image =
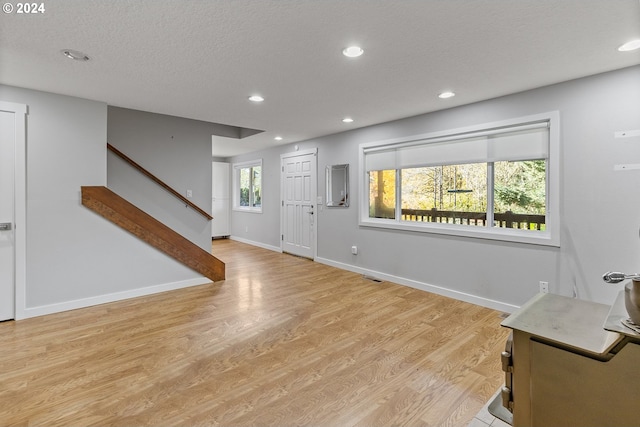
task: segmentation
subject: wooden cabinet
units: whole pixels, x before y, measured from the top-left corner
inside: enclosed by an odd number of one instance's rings
[[[513,340],[512,353],[505,369],[512,372],[511,385],[508,391],[513,409],[513,426],[640,426],[640,416],[636,408],[640,400],[640,334],[605,330],[604,326],[611,314],[611,306],[549,294],[539,294],[503,322],[503,326],[513,329]]]

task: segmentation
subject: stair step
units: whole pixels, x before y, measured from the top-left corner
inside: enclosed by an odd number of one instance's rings
[[[225,279],[225,264],[214,256],[143,211],[104,186],[82,186],[81,190],[82,194],[82,204],[117,225],[133,234],[139,238],[214,282]]]

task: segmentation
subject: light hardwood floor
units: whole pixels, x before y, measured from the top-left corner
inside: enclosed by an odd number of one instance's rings
[[[0,323],[0,426],[79,426],[176,426],[181,425],[260,426],[389,426],[393,425],[466,426],[503,381],[499,358],[509,331],[499,326],[501,319],[499,312],[387,282],[375,283],[355,274],[306,260],[228,240],[214,241],[212,252],[226,264],[226,281],[16,322]]]

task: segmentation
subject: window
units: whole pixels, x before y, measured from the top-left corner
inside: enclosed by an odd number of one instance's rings
[[[255,212],[262,212],[262,160],[257,161],[247,162],[238,164],[234,164],[234,209],[239,210]]]
[[[360,218],[360,225],[446,234],[558,246],[558,171],[557,112],[542,115],[390,142],[361,144],[361,170],[364,174]]]

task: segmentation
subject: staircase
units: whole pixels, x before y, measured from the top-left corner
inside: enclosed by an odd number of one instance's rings
[[[225,264],[208,252],[193,243],[107,188],[102,186],[81,186],[83,205],[107,219],[190,268],[215,282],[225,279]]]

